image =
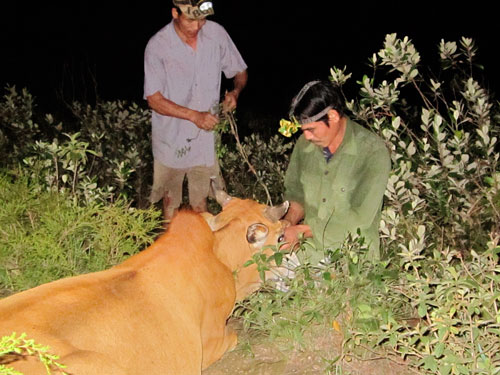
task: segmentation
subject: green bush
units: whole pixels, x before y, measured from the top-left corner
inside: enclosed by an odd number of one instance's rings
[[[24,154],[30,145],[34,144],[40,133],[39,127],[33,120],[34,100],[30,93],[25,89],[19,94],[15,87],[6,87],[7,92],[0,103],[0,154],[1,166],[12,166],[21,161]]]
[[[440,41],[439,49],[443,70],[453,69],[449,82],[434,79],[445,74],[422,75],[419,68],[420,57],[409,38],[398,39],[394,33],[386,37],[383,48],[371,60],[375,72],[387,67],[390,80],[380,82],[364,76],[361,82],[361,100],[350,102],[350,108],[358,120],[370,125],[384,137],[391,150],[393,169],[388,185],[381,229],[387,254],[392,255],[404,272],[395,291],[406,298],[422,322],[415,327],[393,320],[386,320],[383,325],[389,333],[385,336],[378,333],[376,343],[388,341],[396,353],[409,360],[420,373],[444,374],[497,373],[500,365],[498,334],[500,319],[498,307],[499,297],[498,242],[500,238],[500,210],[498,204],[500,185],[498,142],[498,119],[493,116],[493,105],[489,93],[474,79],[476,47],[471,39],[463,38],[460,43]],[[402,95],[411,89],[418,99],[411,107]]]
[[[248,158],[251,165],[257,174],[256,177],[250,170],[250,166],[244,162],[241,153],[236,147],[233,140],[229,139],[226,143],[228,149],[221,162],[221,168],[223,176],[227,185],[228,193],[233,196],[253,199],[265,203],[269,200],[261,182],[267,187],[272,203],[280,203],[283,201],[284,183],[284,176],[293,146],[293,142],[285,142],[282,137],[276,135],[267,139],[264,138],[258,134],[253,134],[244,138],[242,143],[242,147]]]
[[[117,194],[135,200],[140,207],[145,207],[152,178],[151,126],[150,125],[151,111],[135,104],[122,101],[113,101],[111,102],[98,102],[95,107],[84,106],[76,102],[72,104],[72,112],[78,120],[80,128],[81,139],[89,144],[94,153],[90,157],[86,174],[92,176],[100,187],[113,187]]]
[[[99,102],[93,107],[75,102],[70,106],[72,116],[59,123],[50,113],[43,116],[35,112],[36,106],[33,98],[25,88],[19,94],[15,87],[7,87],[7,92],[0,104],[0,167],[11,168],[23,163],[32,172],[31,176],[42,183],[41,187],[49,190],[67,192],[90,199],[101,199],[112,201],[120,197],[134,199],[136,206],[145,207],[152,177],[152,159],[150,135],[150,110],[141,107],[134,103],[130,104],[123,101]],[[91,191],[96,189],[101,190],[97,195]],[[42,119],[40,126],[34,118]]]
[[[159,212],[152,209],[146,210],[135,209],[122,200],[105,205],[90,201],[86,206],[80,206],[63,194],[50,192],[40,192],[38,186],[25,177],[13,178],[0,173],[0,201],[4,202],[0,208],[0,294],[6,295],[16,291],[27,289],[60,278],[101,270],[118,263],[149,245],[153,239],[153,232],[159,225]]]

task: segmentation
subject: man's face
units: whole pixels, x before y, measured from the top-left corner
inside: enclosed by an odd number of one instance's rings
[[[181,12],[180,13],[175,9],[173,9],[172,14],[175,22],[180,32],[189,38],[196,38],[198,33],[206,23],[206,19],[191,19]]]
[[[329,146],[331,144],[336,133],[333,128],[328,126],[322,121],[315,122],[304,124],[301,128],[305,138],[309,141],[318,146],[322,148]]]

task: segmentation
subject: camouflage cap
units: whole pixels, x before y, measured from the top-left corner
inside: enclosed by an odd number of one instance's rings
[[[192,19],[202,19],[210,15],[214,15],[213,5],[211,1],[203,0],[173,0],[173,5],[177,7],[181,10],[183,14]]]

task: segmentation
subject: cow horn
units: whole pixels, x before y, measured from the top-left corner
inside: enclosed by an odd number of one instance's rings
[[[216,200],[222,207],[223,207],[233,198],[224,191],[217,186],[216,177],[211,177],[211,187]]]
[[[286,201],[279,205],[280,206],[267,207],[264,212],[264,214],[270,221],[275,222],[281,219],[286,213],[289,207],[289,203],[290,202]]]

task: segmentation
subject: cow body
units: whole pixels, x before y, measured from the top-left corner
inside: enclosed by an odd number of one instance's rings
[[[205,218],[192,212],[180,212],[171,223],[168,231],[147,249],[109,270],[55,281],[0,300],[0,336],[24,332],[38,343],[50,346],[51,352],[60,355],[59,362],[68,366],[66,372],[73,375],[164,374],[198,374],[237,344],[236,334],[226,327],[226,321],[232,311],[238,290],[238,298],[242,298],[259,284],[257,270],[241,279],[233,276],[259,247],[276,241],[282,230],[281,223],[267,222],[258,214],[250,214],[246,207],[248,219],[233,215],[230,211],[240,212],[238,207],[252,205],[261,212],[263,207],[252,201],[235,200],[220,215]],[[9,356],[0,361],[28,375],[45,373],[42,365],[31,357]],[[260,226],[272,227],[262,242],[249,243],[246,238],[250,235],[246,231],[258,216]]]

